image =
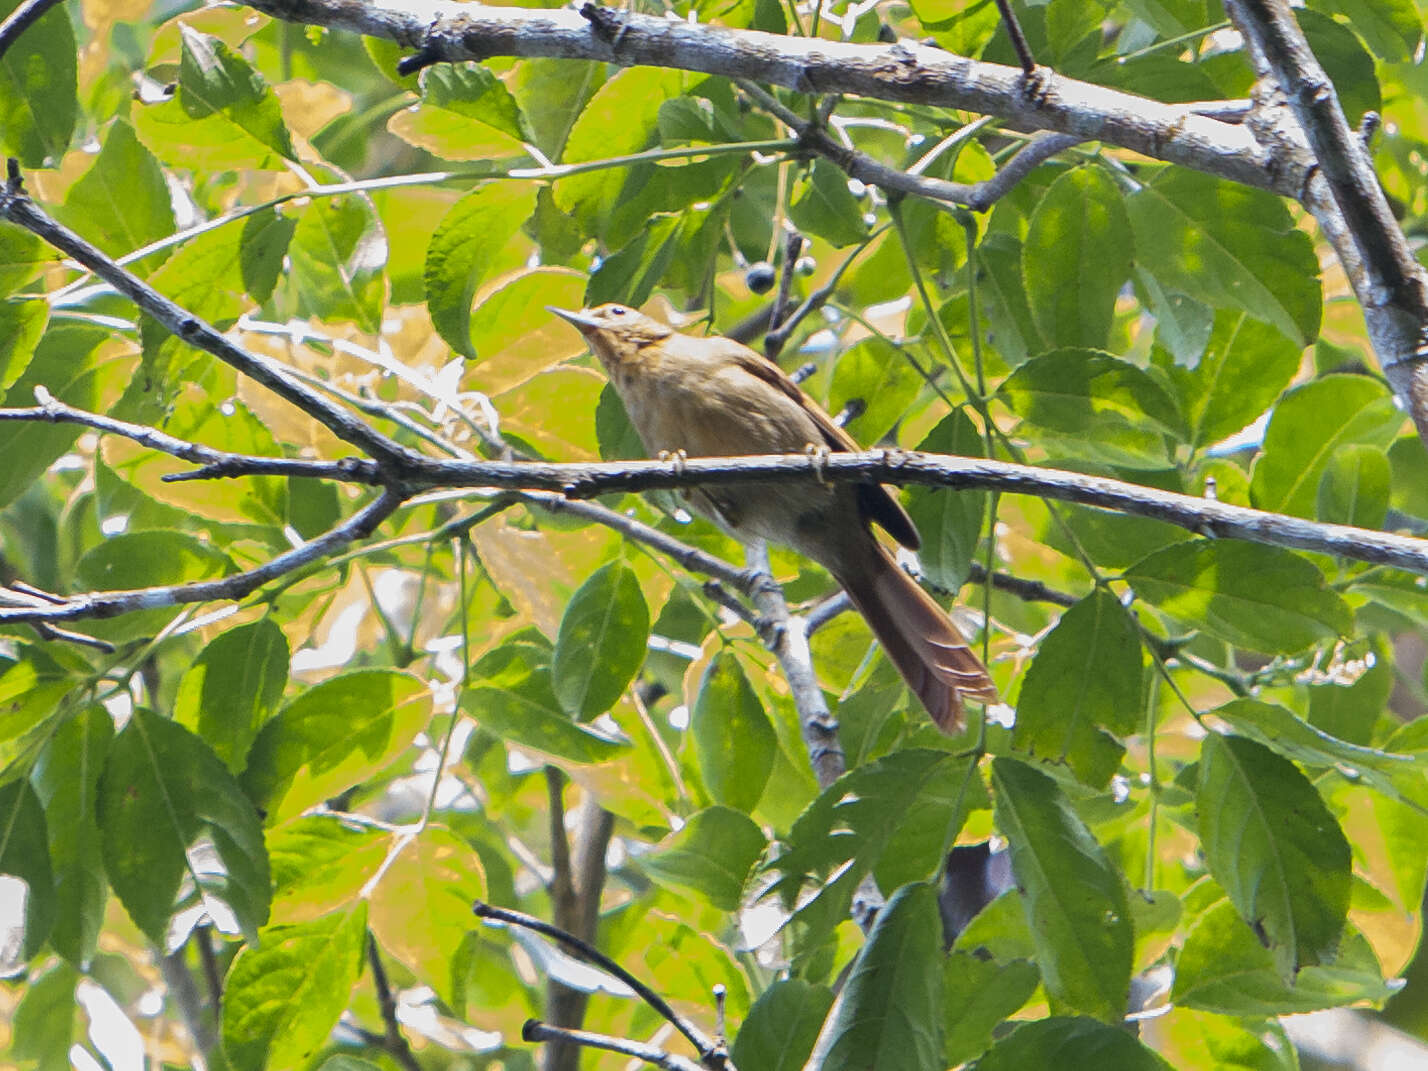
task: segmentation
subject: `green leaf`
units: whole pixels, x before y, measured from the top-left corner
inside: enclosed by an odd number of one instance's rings
[[[72,185],[66,196],[61,217],[107,253],[117,256],[134,251],[174,232],[174,220],[171,195],[157,160],[137,139],[131,126],[119,119],[110,126],[101,150],[89,170]],[[147,259],[134,266],[143,274],[158,261]]]
[[[245,218],[241,231],[239,260],[241,276],[245,290],[256,302],[265,302],[271,297],[281,273],[298,223],[292,216],[280,214],[277,209],[265,209]]]
[[[582,764],[602,762],[618,756],[627,745],[572,720],[555,697],[551,681],[550,650],[544,638],[528,631],[483,656],[472,669],[469,686],[461,696],[462,709],[489,731],[515,743]]]
[[[1305,967],[1290,983],[1278,968],[1274,952],[1265,948],[1228,899],[1222,899],[1202,913],[1189,932],[1177,959],[1171,1000],[1178,1005],[1229,1015],[1258,1016],[1301,1013],[1371,1001],[1378,1004],[1391,995],[1395,988],[1386,984],[1372,949],[1362,935],[1352,930],[1344,936],[1333,965]]]
[[[1053,1017],[1020,1024],[976,1063],[977,1071],[1021,1071],[1028,1068],[1062,1068],[1085,1067],[1113,1068],[1117,1071],[1171,1071],[1171,1066],[1125,1030],[1089,1019]]]
[[[1056,626],[1043,640],[1020,690],[1012,747],[1044,760],[1067,764],[1082,782],[1103,789],[1118,769],[1125,750],[1103,727],[1120,736],[1136,731],[1143,719],[1143,665],[1139,634],[1133,619],[1109,590],[1098,589],[1065,612]]]
[[[603,259],[590,277],[585,294],[584,304],[593,307],[617,300],[633,306],[642,305],[667,272],[678,250],[685,217],[676,215],[662,215],[649,221],[636,237],[618,251]]]
[[[1368,745],[1373,738],[1375,723],[1388,709],[1388,701],[1395,682],[1394,667],[1390,661],[1375,653],[1375,664],[1349,685],[1336,680],[1310,686],[1307,722],[1321,731],[1351,744]]]
[[[1383,106],[1374,60],[1356,34],[1356,28],[1341,23],[1312,9],[1301,9],[1296,12],[1296,18],[1315,57],[1321,63],[1332,82],[1346,118],[1352,126],[1358,126],[1365,112],[1377,111]]]
[[[639,858],[641,866],[661,883],[697,892],[719,909],[733,913],[740,907],[745,884],[752,868],[764,852],[767,842],[759,827],[745,813],[721,806],[714,806],[696,813],[669,846]]]
[[[833,1001],[833,992],[825,987],[812,985],[798,978],[776,980],[755,1002],[734,1040],[730,1056],[735,1066],[763,1071],[802,1071]]]
[[[442,64],[426,68],[422,73],[422,104],[443,109],[480,122],[520,142],[531,142],[535,139],[518,104],[505,84],[484,66],[474,63]]]
[[[14,1011],[12,1021],[12,1041],[8,1056],[25,1067],[32,1060],[40,1071],[63,1071],[71,1066],[71,1050],[81,1036],[78,1014],[81,1006],[75,998],[75,989],[82,975],[71,964],[60,962],[51,966],[41,974],[28,976],[26,989]]]
[[[1154,553],[1127,570],[1124,577],[1138,596],[1173,617],[1236,645],[1271,654],[1291,654],[1325,640],[1350,633],[1353,614],[1340,596],[1325,586],[1323,574],[1307,559],[1282,548],[1245,542],[1194,540],[1178,543]]]
[[[1273,952],[1281,976],[1288,981],[1302,967],[1332,962],[1342,935],[1349,901],[1351,857],[1347,839],[1310,782],[1292,763],[1248,738],[1212,734],[1205,740],[1200,763],[1196,807],[1204,857],[1211,874],[1225,888],[1238,911]]]
[[[98,704],[88,706],[58,728],[39,754],[30,779],[45,810],[45,823],[49,838],[49,857],[54,870],[54,893],[55,925],[50,937],[52,947],[77,967],[86,968],[95,954],[108,894],[102,858],[102,839],[96,819],[96,801],[99,781],[114,735],[112,717]]]
[[[562,618],[552,657],[551,676],[553,690],[564,711],[579,720],[587,720],[609,709],[619,700],[644,661],[650,628],[649,613],[634,572],[621,560],[600,568],[573,595]]]
[[[965,1063],[979,1056],[992,1044],[993,1031],[1029,1000],[1040,981],[1040,973],[1034,964],[1026,960],[1015,960],[1003,963],[962,952],[952,952],[943,964],[944,1016],[944,1064],[950,1067]]]
[[[846,919],[853,892],[865,873],[877,865],[880,886],[889,888],[936,873],[971,808],[987,806],[985,790],[970,759],[931,749],[904,749],[854,769],[823,791],[800,815],[783,841],[784,851],[767,865],[781,875],[775,888],[791,899],[807,886],[817,887],[817,893],[800,906],[794,917],[814,940]],[[836,871],[839,877],[830,884],[821,876]]]
[[[259,731],[276,710],[288,678],[289,650],[286,638],[270,616],[219,635],[205,647],[181,679],[174,705],[174,720],[201,735],[234,774],[242,772],[249,748]]]
[[[958,591],[967,578],[983,525],[987,496],[983,491],[958,491],[918,486],[907,490],[906,507],[923,540],[919,560],[924,575],[935,584],[949,591]],[[957,410],[942,419],[917,446],[918,451],[974,457],[984,456],[983,440],[964,410]]]
[[[190,119],[200,121],[221,117],[231,138],[237,140],[250,139],[290,159],[296,159],[296,155],[276,97],[253,67],[219,40],[180,23],[182,46],[177,99]]]
[[[644,67],[634,67],[619,71],[607,79],[589,100],[575,122],[566,141],[562,161],[567,164],[599,160],[642,152],[658,138],[658,113],[664,102],[681,94],[686,78],[681,72]],[[560,209],[576,218],[588,234],[602,235],[625,185],[627,172],[620,168],[603,168],[559,179],[555,184],[555,200]]]
[[[22,376],[32,360],[49,321],[49,307],[45,301],[0,301],[0,390],[7,390]],[[27,404],[34,405],[33,394]]]
[[[55,167],[71,142],[77,114],[77,46],[71,21],[63,6],[52,7],[13,42],[0,60],[0,142],[6,154],[19,157],[21,165],[28,168]],[[0,18],[7,17],[20,5],[18,1],[0,0]]]
[[[46,248],[38,236],[18,226],[5,222],[0,222],[0,296],[5,296],[20,288],[34,276],[47,257]]]
[[[1155,275],[1166,289],[1177,291],[1216,307],[1239,309],[1271,324],[1303,346],[1319,334],[1322,298],[1312,238],[1297,227],[1279,197],[1183,168],[1169,168],[1125,200],[1134,235],[1136,262]]]
[[[7,963],[29,959],[37,955],[48,937],[56,918],[55,880],[49,851],[46,815],[30,783],[22,778],[0,786],[0,873],[25,884],[21,898],[24,914],[23,947],[6,950]],[[7,911],[7,927],[14,927],[15,917]]]
[[[451,208],[432,237],[423,274],[432,321],[442,339],[458,353],[475,358],[470,334],[471,307],[478,285],[498,262],[501,251],[519,232],[520,227],[535,209],[535,191],[524,184],[496,183],[477,188]]]
[[[704,672],[692,710],[689,731],[694,753],[704,784],[715,802],[746,813],[751,812],[762,796],[776,757],[777,737],[768,716],[735,655],[723,651],[716,655]]]
[[[851,402],[860,402],[864,409],[844,426],[856,441],[870,446],[883,440],[904,417],[924,385],[923,381],[899,346],[881,337],[873,336],[860,341],[839,357],[833,372],[827,407],[830,413],[837,414]]]
[[[302,1067],[327,1041],[348,1001],[361,969],[366,943],[366,906],[364,902],[348,913],[332,914],[309,923],[272,927],[260,933],[260,942],[240,950],[225,978],[222,1024],[223,1051],[235,1071],[275,1071]]]
[[[869,1067],[889,1071],[939,1071],[942,1067],[942,954],[940,942],[933,938],[941,929],[935,888],[919,883],[900,887],[878,915],[866,943],[853,963],[850,974],[808,1062],[824,1071],[863,1071]]]
[[[0,770],[10,770],[13,764],[40,747],[52,729],[65,697],[81,682],[78,676],[41,648],[21,648],[17,658],[0,658],[0,710],[5,714],[0,720]]]
[[[1048,346],[1036,325],[1029,306],[1026,286],[1021,274],[1022,244],[1013,234],[993,233],[977,247],[975,256],[980,268],[978,292],[985,304],[988,339],[1009,365],[1017,366],[1029,356],[1043,352]],[[995,8],[989,1],[988,5],[995,13]]]
[[[1133,248],[1131,229],[1122,196],[1111,178],[1098,167],[1081,167],[1060,176],[1041,199],[1030,220],[1022,249],[1022,272],[1031,313],[1043,338],[1055,346],[1100,348],[1106,346],[1118,294],[1130,272]]]
[[[223,575],[231,566],[229,559],[219,550],[189,534],[167,530],[148,530],[123,533],[110,537],[85,554],[76,566],[78,578],[85,587],[92,590],[129,589],[178,584]]]
[[[1352,28],[1381,59],[1391,63],[1400,63],[1409,60],[1423,38],[1423,20],[1412,0],[1311,0],[1308,6],[1316,10],[1344,16]],[[1342,82],[1335,76],[1334,81],[1342,87]]]
[[[1139,266],[1135,266],[1133,275],[1138,288],[1156,321],[1155,330],[1156,343],[1170,353],[1175,364],[1190,369],[1196,369],[1205,352],[1215,321],[1214,311],[1202,303],[1182,294],[1165,290],[1156,278]]]
[[[100,358],[94,351],[110,337],[110,330],[86,323],[63,322],[53,325],[44,333],[20,378],[4,396],[4,406],[12,408],[34,406],[34,386],[43,384],[58,398],[78,408],[90,410],[103,409],[107,400],[118,396],[135,365],[132,359]],[[6,422],[0,425],[0,454],[6,461],[0,468],[0,506],[7,506],[28,489],[52,463],[69,451],[80,433],[79,427],[32,422]]]
[[[807,174],[795,184],[792,202],[789,207],[789,219],[799,230],[823,238],[836,248],[861,242],[867,237],[868,227],[863,218],[862,206],[849,190],[847,175],[833,163],[820,158],[813,162]]]
[[[1191,371],[1174,369],[1173,376],[1183,398],[1190,431],[1189,442],[1196,449],[1206,448],[1244,429],[1268,409],[1292,380],[1299,367],[1302,347],[1277,329],[1240,311],[1223,311],[1217,316],[1202,357]]]
[[[380,772],[406,750],[430,721],[432,698],[429,687],[411,675],[389,670],[373,669],[345,673],[307,689],[264,725],[253,744],[243,776],[244,787],[265,811],[268,825],[276,825]]]
[[[997,757],[992,766],[995,823],[1009,841],[1013,869],[1037,950],[1037,960],[1047,992],[1062,1006],[1111,1022],[1119,1022],[1126,1010],[1132,964],[1133,934],[1124,878],[1053,780],[1019,761]]]
[[[1351,444],[1336,452],[1325,467],[1318,489],[1316,516],[1324,522],[1377,529],[1384,525],[1389,502],[1391,474],[1388,458],[1382,449],[1362,444]]]
[[[1308,765],[1336,769],[1354,781],[1362,780],[1384,795],[1410,801],[1428,810],[1428,783],[1424,779],[1428,764],[1420,757],[1361,746],[1338,739],[1302,720],[1282,706],[1253,699],[1239,699],[1215,708],[1213,713],[1227,721],[1239,732],[1288,759]]]
[[[276,924],[310,921],[357,900],[366,884],[381,866],[392,844],[392,834],[368,827],[353,827],[340,815],[326,814],[300,817],[268,833],[267,839],[273,887],[272,917]]]
[[[383,268],[387,255],[387,241],[380,221],[369,199],[357,194],[316,199],[303,211],[288,249],[292,272],[306,314],[328,320],[350,320],[366,333],[379,333],[386,295],[386,280]]]
[[[140,708],[112,744],[97,796],[106,870],[112,887],[131,917],[148,938],[161,946],[183,885],[196,882],[198,896],[224,901],[250,940],[267,920],[270,894],[268,864],[258,816],[235,779],[205,744],[183,727]],[[189,854],[202,842],[211,843],[224,870],[198,869]]]
[[[1071,456],[1135,468],[1164,468],[1172,461],[1171,441],[1185,436],[1184,422],[1173,400],[1159,383],[1143,370],[1112,355],[1083,349],[1057,349],[1021,364],[1001,385],[998,395],[1024,420],[1020,430]]]
[[[371,894],[370,929],[382,946],[419,977],[432,981],[444,1001],[452,1001],[456,986],[452,968],[454,953],[476,924],[471,911],[472,900],[487,897],[480,859],[470,844],[447,828],[429,825],[418,837],[396,842],[393,856],[384,861],[381,880]]]

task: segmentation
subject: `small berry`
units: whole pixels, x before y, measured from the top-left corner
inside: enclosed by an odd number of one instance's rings
[[[772,266],[764,260],[750,266],[745,275],[745,282],[750,291],[756,294],[764,294],[769,292],[773,287],[776,281],[776,274]]]

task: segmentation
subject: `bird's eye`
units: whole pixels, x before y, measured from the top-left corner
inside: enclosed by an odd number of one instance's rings
[[[610,314],[614,316],[624,316],[627,310],[623,306],[617,305],[612,305],[609,310]]]

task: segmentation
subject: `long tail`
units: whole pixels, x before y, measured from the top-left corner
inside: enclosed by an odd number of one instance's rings
[[[889,553],[876,541],[868,539],[873,552],[858,556],[861,568],[848,570],[846,575],[835,575],[912,691],[917,695],[938,727],[950,735],[964,727],[963,700],[968,698],[989,704],[998,700],[997,691],[980,659],[940,607],[895,562]]]

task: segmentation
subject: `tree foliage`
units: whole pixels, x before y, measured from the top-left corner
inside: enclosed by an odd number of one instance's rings
[[[296,25],[233,6],[140,15],[91,2],[52,8],[0,57],[0,137],[36,206],[295,387],[282,397],[20,226],[0,222],[0,872],[19,889],[4,945],[11,1054],[24,1066],[62,1067],[74,1042],[99,1052],[99,1004],[121,1007],[157,1058],[251,1071],[310,1066],[534,1067],[521,1023],[588,993],[568,1026],[684,1052],[651,1003],[527,929],[478,923],[472,901],[517,909],[591,942],[749,1069],[1070,1066],[1297,1067],[1277,1015],[1387,1001],[1421,934],[1428,810],[1420,635],[1428,621],[1422,576],[1393,566],[1293,549],[1288,518],[1417,535],[1428,526],[1428,456],[1375,364],[1357,301],[1313,220],[1278,193],[1087,140],[1051,155],[981,212],[853,179],[795,120],[903,173],[970,185],[992,179],[1028,142],[1016,124],[872,96],[768,94],[691,70],[543,56],[433,65],[402,76],[395,42]],[[783,286],[812,313],[792,323],[780,360],[861,444],[1025,463],[1267,510],[1263,542],[1237,542],[1144,516],[1008,492],[917,486],[902,495],[922,534],[921,576],[975,634],[1006,702],[952,740],[938,734],[817,566],[775,547],[768,564],[783,593],[739,585],[745,552],[665,490],[572,504],[549,492],[478,485],[281,469],[375,453],[302,399],[322,399],[419,455],[470,461],[619,461],[643,455],[622,408],[577,334],[545,309],[625,301],[697,332],[759,334]],[[1248,98],[1256,72],[1216,3],[1060,0],[1014,7],[1035,57],[1064,77],[1169,104]],[[1352,123],[1383,110],[1372,163],[1408,235],[1428,216],[1421,10],[1405,0],[1312,3],[1297,14]],[[1016,63],[994,5],[933,0],[811,7],[743,0],[669,7],[704,24],[861,43],[926,39],[956,54]],[[124,596],[234,578],[297,554],[233,599]],[[160,435],[272,465],[200,473]],[[120,593],[106,608],[48,620],[22,613],[88,592]],[[957,863],[990,837],[1006,844],[1011,881]],[[804,635],[834,734],[791,669]],[[37,399],[109,419],[109,426],[36,413]],[[587,1066],[623,1066],[628,1057],[585,1051]],[[999,895],[958,892],[968,872]]]

